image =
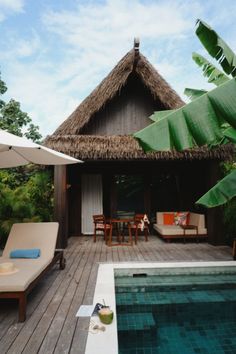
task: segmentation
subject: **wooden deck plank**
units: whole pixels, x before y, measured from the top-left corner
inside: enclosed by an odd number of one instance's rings
[[[88,255],[88,252],[85,252],[86,248],[86,244],[81,246],[80,252],[77,257],[76,261],[77,265],[75,271],[70,273],[71,281],[69,285],[61,303],[54,317],[49,330],[48,330],[40,348],[39,353],[47,353],[49,354],[53,352],[57,343],[59,337],[62,331],[63,326],[73,298],[75,294],[78,284],[82,276],[83,271],[86,263],[86,257],[83,257],[84,254]]]
[[[93,257],[92,262],[88,267],[90,271],[88,278],[87,285],[82,303],[86,305],[91,305],[93,302],[93,296],[96,283],[97,272],[98,268],[98,262],[102,262],[106,261],[106,257],[107,247],[103,241],[100,247],[98,247],[99,252]],[[72,343],[71,344],[70,353],[82,354],[86,344],[87,334],[87,329],[89,325],[89,320],[86,318],[79,318],[76,327]]]
[[[102,238],[98,238],[95,244],[93,238],[89,236],[69,239],[69,245],[66,251],[67,265],[65,271],[60,271],[55,268],[43,279],[29,296],[26,321],[22,323],[17,323],[17,303],[0,300],[0,353],[16,354],[21,353],[69,353],[84,354],[88,329],[88,319],[74,317],[80,304],[92,304],[99,262],[145,262],[162,261],[166,262],[179,261],[223,261],[232,260],[232,248],[225,246],[216,247],[203,242],[198,243],[192,242],[177,242],[167,243],[155,236],[150,236],[149,242],[145,242],[143,237],[139,238],[137,245],[129,246],[106,246]]]
[[[110,253],[112,253],[112,260],[115,264],[115,262],[119,262],[119,257],[116,249],[112,247],[111,248]]]
[[[52,331],[50,332],[48,331],[40,348],[40,352],[53,352],[61,336],[63,337],[64,333],[64,328],[67,328],[68,320],[68,316],[70,313],[70,309],[76,295],[83,273],[84,269],[85,269],[92,245],[87,243],[88,239],[85,239],[85,244],[81,248],[81,252],[76,259],[77,267],[74,273],[71,273],[70,276],[72,278],[72,282],[70,288],[68,288],[69,292],[69,295],[65,296],[66,299],[64,303],[62,302],[54,319],[50,327],[50,329],[52,325]],[[72,324],[71,328],[69,328],[72,333],[71,336],[73,336],[74,330],[75,325]],[[71,345],[65,342],[65,346],[68,345],[68,352]],[[64,307],[68,308],[65,314],[64,311]],[[76,322],[75,312],[73,318]],[[64,312],[64,317],[61,317],[62,313]],[[57,330],[53,331],[54,327]],[[59,328],[56,326],[59,325]]]
[[[113,262],[113,254],[108,248],[107,246],[106,249],[106,261],[109,263]]]
[[[55,349],[55,353],[69,353],[73,339],[77,323],[79,319],[75,317],[76,313],[83,302],[84,296],[87,286],[88,280],[91,270],[91,266],[93,263],[94,258],[97,250],[99,250],[99,245],[101,241],[97,241],[96,243],[88,241],[91,243],[87,245],[88,249],[86,260],[84,263],[80,279],[78,279],[78,284],[75,295],[71,303],[64,325],[59,338]]]

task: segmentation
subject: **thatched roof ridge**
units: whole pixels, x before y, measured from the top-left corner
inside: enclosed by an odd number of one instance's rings
[[[58,135],[80,134],[85,125],[88,123],[95,113],[99,111],[102,107],[116,95],[126,83],[129,76],[134,71],[140,78],[144,84],[150,91],[154,98],[160,100],[167,110],[181,107],[184,103],[178,95],[168,84],[142,54],[139,53],[138,61],[134,66],[135,53],[134,48],[123,57],[109,74],[75,110],[56,130],[53,134]]]
[[[125,161],[140,160],[146,161],[151,160],[202,160],[206,159],[227,160],[231,158],[234,151],[233,145],[226,145],[217,147],[213,149],[209,149],[208,147],[204,147],[186,150],[179,152],[175,151],[167,152],[159,151],[161,152],[153,152],[145,154],[135,138],[131,136],[121,136],[71,135],[54,135],[47,138],[44,145],[84,161],[96,161],[100,160],[107,161],[121,160]]]

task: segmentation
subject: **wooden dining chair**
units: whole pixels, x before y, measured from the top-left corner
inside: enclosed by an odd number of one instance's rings
[[[135,244],[137,244],[138,237],[143,231],[145,238],[146,243],[148,241],[149,229],[149,222],[148,218],[146,214],[135,214],[134,219],[134,223],[130,223],[129,226],[129,228],[132,235],[134,231],[135,240]]]
[[[107,239],[109,235],[110,228],[111,226],[109,222],[107,222],[105,217],[102,213],[101,215],[93,215],[94,229],[94,242],[96,242],[97,231],[102,231],[103,233],[105,242],[107,242]]]

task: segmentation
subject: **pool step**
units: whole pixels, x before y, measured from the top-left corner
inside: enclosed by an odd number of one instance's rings
[[[230,320],[230,319],[234,320],[236,311],[236,301],[230,301],[228,302],[224,302],[220,304],[216,302],[203,302],[183,304],[175,304],[149,305],[151,304],[143,305],[117,305],[116,311],[119,315],[126,314],[124,315],[135,313],[144,314],[148,313],[153,315],[154,320],[156,324],[160,322],[176,321],[181,323],[184,319],[193,318],[197,321],[209,321],[215,317],[219,318],[219,321]]]
[[[222,303],[230,301],[235,301],[236,295],[236,289],[220,289],[212,291],[200,290],[195,289],[182,291],[178,290],[166,291],[147,292],[145,288],[143,291],[134,292],[128,293],[124,292],[116,293],[116,305],[150,305],[185,304],[191,304],[201,302],[207,302]]]
[[[145,313],[129,313],[127,312],[122,314],[118,314],[117,318],[118,330],[118,335],[119,353],[132,353],[131,349],[144,348],[145,346],[154,347],[157,345],[157,330],[155,321],[152,313],[147,312]],[[134,351],[137,353],[140,351]]]
[[[117,319],[119,331],[133,331],[131,330],[138,331],[149,330],[153,327],[155,327],[155,321],[153,316],[152,313],[142,312],[144,313],[130,313],[126,313],[118,314]]]
[[[147,284],[133,285],[132,283],[123,285],[122,284],[118,285],[115,286],[115,289],[116,293],[132,293],[155,292],[159,292],[186,291],[193,291],[212,290],[224,290],[231,289],[229,290],[235,289],[236,291],[236,281],[235,283],[231,282],[225,282],[224,284],[220,283],[211,284],[203,283],[183,284],[168,283],[158,284]]]
[[[134,276],[123,276],[115,278],[115,282],[116,288],[123,287],[133,288],[142,286],[149,287],[160,287],[165,286],[169,287],[176,286],[190,287],[193,285],[214,286],[217,284],[221,285],[230,284],[236,284],[235,271],[234,270],[232,274],[228,273],[222,272],[222,274],[189,274],[188,276],[184,275],[176,274],[165,274],[157,276],[147,276],[145,277],[141,275],[140,277]]]

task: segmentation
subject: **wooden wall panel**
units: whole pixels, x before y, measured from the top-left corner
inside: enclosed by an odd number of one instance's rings
[[[92,135],[122,135],[131,134],[145,127],[151,123],[150,119],[148,118],[154,111],[158,109],[160,110],[164,108],[159,102],[155,101],[151,94],[137,77],[131,76],[128,80],[127,85],[120,91],[119,95],[106,104],[106,107],[99,112],[95,114],[90,123],[85,128],[82,133]]]

